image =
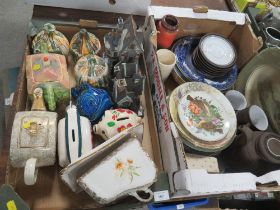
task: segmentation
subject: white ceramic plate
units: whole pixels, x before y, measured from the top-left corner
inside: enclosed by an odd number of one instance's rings
[[[208,60],[214,64],[221,66],[227,66],[233,63],[235,59],[236,55],[233,45],[223,37],[215,35],[210,35],[202,39],[201,45],[201,49],[204,55]]]
[[[190,91],[179,101],[178,108],[179,119],[188,132],[197,138],[206,141],[217,141],[221,140],[226,136],[229,131],[230,125],[230,119],[224,111],[223,106],[223,100],[218,101],[213,93],[208,93],[204,91]]]

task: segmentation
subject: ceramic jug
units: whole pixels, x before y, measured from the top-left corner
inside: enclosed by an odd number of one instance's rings
[[[93,129],[94,133],[100,135],[105,140],[107,140],[126,129],[134,126],[140,123],[141,122],[141,118],[137,116],[134,112],[128,109],[122,109],[118,108],[120,109],[109,110],[105,111],[105,113],[101,121],[97,124],[93,126]]]

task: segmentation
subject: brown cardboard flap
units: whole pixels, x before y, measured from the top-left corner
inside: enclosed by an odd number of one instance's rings
[[[232,41],[236,48],[238,57],[237,59],[237,63],[238,69],[240,69],[254,56],[258,53],[258,51],[262,46],[262,42],[260,42],[260,39],[258,39],[252,30],[251,26],[247,23],[243,26],[236,26],[236,27],[233,32],[228,38]]]
[[[216,33],[223,36],[228,37],[232,33],[236,26],[234,22],[223,21],[213,20],[202,19],[184,18],[179,18],[179,23],[180,21],[179,27],[179,31],[177,37],[178,38],[188,35],[197,35],[209,33]]]

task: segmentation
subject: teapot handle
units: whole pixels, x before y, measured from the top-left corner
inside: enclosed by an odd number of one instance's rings
[[[36,164],[37,160],[36,158],[31,158],[27,160],[26,163],[24,171],[24,181],[26,185],[34,185],[36,183],[37,179],[38,172],[38,168],[36,168]]]
[[[153,193],[148,187],[147,189],[139,190],[138,190],[135,192],[127,193],[130,195],[134,197],[141,202],[149,202],[153,197]],[[149,197],[145,199],[145,198],[140,197],[137,192],[138,191],[143,191],[148,194],[149,194]]]

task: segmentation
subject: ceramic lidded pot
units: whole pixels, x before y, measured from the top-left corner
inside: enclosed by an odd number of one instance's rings
[[[69,42],[67,39],[61,32],[57,31],[54,25],[50,23],[46,23],[43,27],[43,30],[38,33],[35,37],[32,42],[32,46],[33,52],[34,54],[43,53],[42,50],[42,43],[45,43],[47,46],[47,51],[48,53],[52,53],[61,54],[67,56],[69,52]]]
[[[141,118],[137,116],[137,114],[132,111],[128,109],[122,109],[118,108],[120,109],[109,110],[105,111],[105,113],[101,121],[97,124],[93,126],[93,129],[94,133],[100,135],[105,140],[107,140],[126,129],[134,126],[140,123],[141,122]]]
[[[83,116],[87,117],[92,123],[94,123],[98,121],[102,116],[106,110],[111,108],[113,105],[113,103],[107,91],[102,89],[97,88],[93,88],[92,86],[87,83],[82,83],[79,87],[73,88],[71,90],[72,96],[77,99],[76,100],[76,104],[78,112]]]
[[[81,57],[77,62],[74,69],[75,73],[76,80],[79,84],[84,83],[88,83],[95,87],[106,87],[108,84],[108,78],[109,74],[108,67],[107,63],[100,57],[96,55],[88,55]]]
[[[93,34],[89,32],[85,29],[81,29],[79,32],[74,35],[70,43],[70,52],[73,58],[74,62],[77,62],[81,57],[89,54],[93,55],[97,54],[100,50],[101,48],[101,44],[98,38]]]

